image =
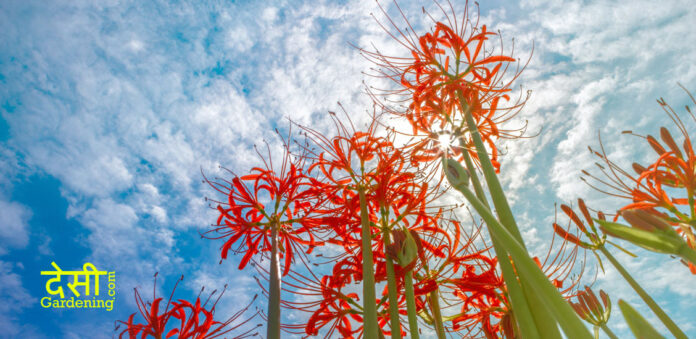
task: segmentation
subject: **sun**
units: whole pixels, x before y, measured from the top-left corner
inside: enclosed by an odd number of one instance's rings
[[[438,135],[438,141],[440,148],[444,151],[448,150],[452,145],[451,146],[452,141],[452,137],[451,134],[447,133],[443,133]]]

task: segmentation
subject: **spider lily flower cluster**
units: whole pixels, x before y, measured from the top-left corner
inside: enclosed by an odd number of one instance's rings
[[[599,166],[603,174],[602,178],[584,171],[585,175],[601,184],[593,187],[603,192],[630,201],[617,212],[614,222],[621,217],[632,227],[623,226],[616,223],[603,223],[602,227],[609,234],[629,241],[648,250],[678,256],[694,275],[696,272],[696,239],[694,235],[696,228],[696,208],[694,203],[696,191],[696,157],[686,124],[664,99],[659,99],[658,103],[674,124],[681,135],[681,148],[667,127],[661,127],[659,131],[659,139],[651,135],[643,136],[637,135],[630,131],[623,132],[637,136],[646,142],[648,147],[656,153],[657,158],[647,166],[636,163],[632,165],[633,176],[630,170],[625,170],[609,159],[602,144],[600,152],[590,149],[604,164]],[[696,118],[687,105],[686,110],[692,122],[696,123]],[[696,105],[696,99],[690,95],[692,102]]]
[[[599,291],[601,302],[600,301],[590,287],[586,286],[584,291],[580,291],[577,296],[577,302],[570,302],[574,309],[581,318],[594,326],[595,336],[597,339],[599,328],[603,329],[608,336],[613,339],[618,338],[607,326],[611,313],[611,302],[609,296],[602,290]]]
[[[474,126],[467,125],[466,115],[470,114],[475,122],[476,129],[489,150],[491,164],[499,171],[499,152],[494,141],[499,138],[517,138],[523,135],[525,128],[506,129],[504,124],[516,116],[527,98],[520,97],[515,101],[510,100],[511,84],[523,71],[524,67],[517,67],[512,76],[505,76],[509,68],[516,60],[511,55],[505,55],[501,37],[498,48],[494,49],[498,54],[490,51],[490,44],[496,44],[497,33],[489,31],[486,25],[478,26],[478,16],[475,22],[471,21],[470,7],[466,5],[461,16],[449,4],[451,11],[446,11],[440,3],[444,20],[434,22],[435,28],[429,33],[417,34],[407,21],[405,30],[388,16],[386,10],[380,6],[389,24],[379,24],[402,45],[408,52],[397,56],[385,55],[376,50],[361,49],[361,53],[377,66],[371,76],[389,79],[398,84],[397,89],[372,89],[371,94],[387,111],[405,118],[413,128],[413,133],[429,136],[416,141],[413,147],[419,151],[412,154],[416,162],[438,159],[442,153],[437,144],[429,148],[430,141],[444,134],[453,136],[463,147],[453,149],[456,155],[465,150],[478,162],[478,157],[471,134]],[[407,107],[401,111],[396,104]]]
[[[553,237],[544,260],[530,256],[497,174],[502,170],[496,140],[522,138],[526,129],[505,127],[524,105],[527,96],[512,97],[511,85],[525,69],[503,45],[499,34],[480,24],[467,3],[461,16],[451,5],[434,2],[441,10],[440,21],[424,11],[434,21],[430,32],[417,33],[408,21],[403,25],[387,15],[381,27],[405,49],[401,55],[387,56],[375,49],[359,51],[376,65],[372,76],[393,80],[389,89],[367,89],[376,104],[369,123],[358,129],[346,111],[328,114],[335,128],[328,133],[292,123],[303,140],[289,132],[280,144],[258,152],[258,165],[242,176],[225,169],[225,177],[204,179],[222,197],[209,199],[219,218],[203,236],[220,242],[220,263],[235,256],[240,270],[254,266],[257,282],[268,302],[261,316],[266,322],[266,338],[280,338],[283,332],[307,337],[380,338],[417,338],[428,330],[440,339],[452,335],[493,338],[592,338],[582,319],[613,337],[607,326],[611,305],[607,294],[600,290],[601,304],[592,289],[577,290],[586,266],[586,251],[593,253],[603,271],[602,256],[614,266],[676,338],[685,337],[682,331],[637,283],[606,248],[609,244],[632,255],[610,237],[628,240],[646,249],[680,256],[694,271],[694,189],[696,185],[696,156],[683,123],[669,107],[668,113],[685,138],[681,149],[666,128],[660,131],[662,143],[652,136],[644,137],[659,159],[647,167],[635,164],[636,178],[609,160],[604,152],[593,152],[605,162],[603,169],[609,180],[593,177],[617,192],[602,191],[631,200],[609,221],[601,211],[594,217],[582,198],[575,208],[561,204],[561,211],[571,220],[565,228],[556,221],[551,228]],[[216,322],[206,302],[169,301],[161,312],[161,297],[146,306],[136,289],[136,300],[146,324],[136,324],[132,315],[121,335],[215,337],[231,322]],[[470,226],[456,216],[462,205],[447,205],[443,194],[459,192],[474,213]],[[401,132],[384,124],[384,114],[407,120],[411,131]],[[630,322],[645,325],[631,309],[621,306]],[[181,327],[165,333],[165,324],[172,319],[181,320]],[[680,188],[687,194],[675,198],[669,193]],[[397,141],[400,134],[407,134],[409,142]],[[280,312],[289,312],[292,316],[283,318]],[[632,226],[621,225],[621,217]]]
[[[172,300],[175,291],[178,284],[183,278],[178,279],[163,309],[162,304],[163,298],[156,295],[157,283],[157,274],[155,274],[155,282],[153,286],[153,301],[144,300],[136,287],[133,291],[139,314],[144,319],[143,323],[136,321],[136,313],[131,314],[127,321],[117,321],[116,331],[120,330],[121,326],[125,327],[119,334],[119,339],[127,338],[134,339],[154,338],[158,339],[175,337],[180,339],[225,338],[242,339],[257,336],[256,328],[261,325],[253,326],[250,322],[257,314],[246,315],[251,303],[223,321],[216,319],[216,307],[225,290],[218,294],[215,290],[207,296],[203,302],[201,298],[204,288],[200,292],[193,304],[185,299]],[[256,297],[252,298],[252,304]]]

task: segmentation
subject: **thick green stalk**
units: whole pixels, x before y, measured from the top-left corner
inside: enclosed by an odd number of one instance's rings
[[[492,239],[494,250],[499,260],[499,262],[512,307],[521,337],[534,339],[540,337],[535,324],[535,320],[519,281],[518,281],[513,268],[509,259],[507,251],[499,243],[496,239]],[[489,208],[485,194],[481,184],[476,174],[476,170],[468,154],[465,150],[463,153],[466,166],[478,199],[483,203],[486,208]],[[460,145],[465,146],[460,137]]]
[[[445,332],[439,301],[439,295],[438,288],[429,293],[429,301],[433,315],[433,322],[435,326],[437,334],[438,339],[445,339]]]
[[[515,274],[507,252],[497,239],[492,239],[496,255],[499,259],[499,262],[510,300],[511,305],[520,333],[520,337],[525,338],[541,338],[538,330],[535,325],[535,321],[532,310],[522,289],[522,287]]]
[[[602,324],[604,325],[601,325],[602,330],[606,333],[609,338],[614,339],[618,339],[618,338],[609,328],[606,324]]]
[[[270,268],[269,291],[268,317],[267,328],[267,338],[272,339],[280,339],[280,303],[281,285],[280,270],[278,254],[278,225],[276,221],[271,224],[271,259]]]
[[[599,249],[614,266],[622,276],[643,300],[674,336],[679,339],[686,339],[687,337],[683,332],[650,296],[632,277],[610,252],[603,246],[599,247]]]
[[[573,310],[536,264],[529,256],[526,250],[515,238],[511,231],[503,226],[473,193],[469,188],[464,185],[458,185],[455,188],[464,194],[466,198],[477,211],[489,227],[490,232],[493,239],[498,239],[505,247],[509,252],[515,263],[518,272],[522,281],[527,281],[535,293],[539,294],[541,300],[549,310],[549,314],[557,320],[564,332],[568,335],[572,334],[574,338],[591,338],[591,334]]]
[[[476,195],[486,207],[490,208],[486,195],[478,176],[476,169],[470,156],[468,151],[465,149],[462,152],[466,167],[474,188],[475,193]],[[459,140],[460,145],[462,148],[466,148],[465,142],[461,136]]]
[[[539,333],[540,338],[556,338],[561,339],[562,337],[559,330],[557,321],[551,314],[549,310],[541,299],[542,295],[535,293],[533,289],[530,285],[530,281],[520,281],[523,290],[529,305],[529,309],[533,311],[531,317],[533,318],[534,324]]]
[[[391,337],[399,339],[401,338],[400,322],[399,315],[398,300],[397,285],[393,261],[387,257],[386,261],[387,281],[389,307],[390,321]],[[387,248],[390,244],[390,235],[388,230],[383,233],[384,247]]]
[[[508,229],[519,243],[524,247],[524,242],[518,229],[512,212],[489,156],[472,115],[471,111],[462,94],[461,90],[458,90],[457,93],[460,104],[460,108],[465,117],[467,128],[474,142],[482,171],[486,180],[492,200],[499,218],[502,225]]]
[[[417,310],[415,302],[415,298],[413,282],[413,273],[410,269],[405,275],[404,285],[405,287],[405,296],[407,304],[407,308],[409,325],[409,330],[411,339],[418,339],[419,335],[417,319]]]
[[[469,107],[466,103],[461,91],[457,91],[461,111],[465,117],[467,128],[471,135],[476,147],[477,153],[496,211],[501,222],[513,235],[520,244],[525,247],[524,242],[518,229],[513,215],[505,195],[494,168],[491,162]],[[551,317],[547,310],[541,307],[542,302],[535,293],[530,293],[530,289],[524,282],[520,281],[522,285],[522,289],[527,297],[526,303],[535,311],[534,313],[524,314],[527,308],[523,308],[517,315],[526,318],[531,318],[534,322],[542,337],[547,338],[560,338],[561,336],[555,323],[548,321]],[[473,188],[477,191],[477,195],[487,207],[486,199],[478,192],[480,185]],[[470,174],[475,173],[475,171],[469,160],[467,164]],[[521,323],[530,319],[520,319]],[[461,139],[459,143],[464,143]],[[506,280],[506,284],[510,281]],[[516,304],[520,304],[519,300]]]
[[[362,265],[363,271],[363,326],[365,338],[377,338],[380,331],[378,326],[377,319],[375,286],[374,275],[372,245],[372,238],[366,198],[364,188],[358,188],[361,213],[361,219],[362,253],[363,261]]]

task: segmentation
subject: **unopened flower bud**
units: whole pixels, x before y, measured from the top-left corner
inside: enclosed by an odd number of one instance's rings
[[[606,234],[626,240],[651,251],[679,256],[688,261],[696,262],[696,253],[684,240],[680,235],[676,233],[670,224],[656,216],[644,211],[632,210],[622,212],[622,216],[633,226],[631,227],[612,222],[597,220],[600,224],[601,228]]]
[[[443,169],[450,184],[454,187],[464,186],[468,186],[469,180],[469,173],[460,163],[455,160],[442,157],[442,161]]]
[[[660,218],[646,211],[637,209],[635,210],[626,210],[621,212],[621,216],[630,224],[634,227],[647,231],[659,230],[664,231],[668,231],[672,229],[671,225]]]
[[[602,290],[600,290],[600,296],[602,300],[602,304],[592,290],[587,285],[584,291],[580,291],[577,296],[578,303],[570,302],[572,307],[582,319],[595,326],[601,326],[607,323],[609,319],[611,310],[611,304],[608,295]]]
[[[419,252],[419,245],[412,235],[410,231],[406,231],[398,229],[392,231],[391,234],[392,244],[386,247],[386,250],[388,257],[407,270],[411,269],[414,264]]]

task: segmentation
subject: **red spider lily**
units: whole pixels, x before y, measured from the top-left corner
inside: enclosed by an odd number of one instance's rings
[[[459,313],[451,317],[451,330],[457,332],[464,331],[464,335],[468,337],[479,335],[478,331],[488,336],[501,332],[501,318],[506,317],[508,307],[506,298],[504,282],[496,270],[497,266],[497,258],[486,255],[490,248],[478,249],[474,240],[479,236],[480,226],[475,227],[473,234],[463,234],[460,223],[454,220],[450,222],[454,232],[454,236],[442,238],[447,242],[446,247],[447,251],[445,260],[435,266],[437,270],[430,270],[437,273],[436,280],[441,291],[450,291],[452,298],[446,298],[446,304],[454,305],[459,308]],[[462,242],[462,238],[467,240]]]
[[[460,308],[459,314],[451,317],[452,323],[451,327],[452,331],[464,332],[467,337],[483,335],[487,338],[514,338],[518,335],[514,325],[514,315],[510,306],[504,281],[497,268],[498,259],[487,255],[489,247],[479,250],[473,240],[479,234],[477,229],[472,235],[464,235],[469,239],[465,244],[467,255],[460,256],[461,260],[457,269],[451,270],[457,274],[451,274],[440,282],[440,288],[451,290],[455,299],[448,302],[453,305],[457,300]],[[565,298],[572,298],[575,294],[575,289],[581,278],[584,271],[584,264],[580,267],[576,267],[579,246],[563,238],[558,245],[555,235],[550,243],[549,249],[543,260],[533,258],[544,273],[554,284]]]
[[[406,159],[403,154],[393,143],[393,135],[388,133],[384,136],[376,136],[380,117],[374,116],[366,131],[351,130],[333,116],[339,135],[329,138],[312,129],[304,128],[321,151],[314,154],[314,162],[310,167],[310,171],[319,170],[326,184],[318,185],[331,206],[323,210],[324,222],[335,236],[326,241],[345,247],[347,253],[351,253],[361,245],[360,206],[357,191],[359,185],[365,192],[368,212],[373,226],[388,230],[397,227],[413,228],[432,223],[433,218],[426,205],[437,197],[436,191],[437,187],[431,188],[426,184],[419,181],[419,173],[410,170]],[[379,242],[381,236],[375,228],[375,242]]]
[[[323,209],[324,222],[338,238],[328,241],[339,244],[352,244],[360,242],[360,207],[358,193],[358,189],[362,187],[366,194],[371,194],[367,189],[370,184],[370,175],[376,175],[375,163],[381,163],[384,169],[392,166],[400,168],[399,157],[389,156],[396,151],[394,146],[387,138],[376,136],[378,124],[378,119],[375,115],[366,131],[356,131],[350,120],[350,129],[338,120],[335,113],[329,112],[335,124],[338,135],[330,138],[317,131],[307,127],[302,127],[320,151],[316,152],[312,149],[307,150],[312,156],[313,163],[309,167],[309,172],[316,171],[322,175],[324,183],[315,183],[320,190],[322,195],[326,197],[331,207]],[[374,203],[367,208],[374,212]],[[349,114],[344,111],[346,118]]]
[[[440,214],[439,209],[432,209],[427,205],[437,196],[429,186],[419,181],[419,172],[409,171],[409,162],[400,150],[394,146],[391,135],[388,130],[385,136],[376,136],[379,119],[375,117],[365,133],[347,127],[332,115],[339,133],[337,137],[327,138],[317,131],[305,127],[310,139],[314,140],[319,150],[314,155],[312,170],[317,169],[326,179],[322,188],[330,206],[324,212],[332,233],[326,242],[341,246],[344,251],[339,255],[330,259],[334,264],[332,279],[345,283],[363,281],[363,246],[360,205],[357,189],[363,189],[373,235],[370,244],[373,260],[373,278],[376,283],[387,281],[387,264],[389,259],[385,254],[385,237],[395,231],[403,229],[416,233],[417,239],[424,233],[426,241],[419,241],[424,251],[432,251],[442,254],[443,249],[428,241],[439,233],[447,233],[437,227],[436,222]],[[381,310],[377,315],[379,326],[383,328],[383,333],[390,333],[384,328],[389,321],[387,290],[386,285],[379,306]],[[321,314],[329,319],[348,314],[347,303],[325,304],[322,312],[334,311],[330,314]],[[426,294],[435,288],[434,281],[419,280],[414,285],[418,295]],[[397,289],[402,290],[405,271],[411,269],[411,263],[405,267],[395,264]],[[404,303],[403,293],[397,302],[401,308]],[[336,325],[344,332],[348,328]],[[342,311],[336,311],[342,305]],[[310,329],[317,329],[313,324]]]
[[[644,210],[672,224],[677,232],[682,235],[691,248],[696,248],[696,238],[691,221],[696,214],[696,209],[694,195],[696,191],[696,156],[693,145],[685,125],[678,115],[664,100],[660,99],[658,103],[673,122],[681,134],[683,140],[681,149],[668,129],[663,126],[660,130],[660,140],[650,135],[643,137],[655,152],[658,157],[652,164],[645,166],[634,163],[632,167],[638,176],[631,175],[609,159],[601,145],[601,152],[593,151],[604,163],[609,168],[600,167],[607,180],[603,180],[583,171],[583,173],[605,185],[609,190],[590,185],[604,193],[630,200],[631,202],[623,206],[620,211],[635,209]],[[696,275],[696,266],[690,263],[686,263],[692,272]],[[686,109],[692,119],[696,122],[696,118],[687,105]],[[696,99],[687,91],[693,103],[696,104]],[[637,135],[629,131],[623,133]],[[617,212],[614,221],[620,216]]]
[[[692,144],[684,124],[674,111],[661,98],[658,102],[676,125],[682,134],[684,139],[682,152],[668,130],[662,126],[660,130],[660,136],[665,146],[651,135],[644,137],[648,144],[658,155],[658,159],[647,167],[634,163],[633,170],[638,174],[637,178],[622,169],[608,158],[600,139],[601,152],[590,150],[604,162],[608,168],[600,167],[604,175],[608,178],[609,182],[600,179],[584,171],[583,173],[608,187],[612,191],[608,191],[592,186],[592,187],[604,193],[631,200],[632,202],[622,207],[621,210],[634,209],[645,209],[657,214],[660,207],[670,213],[681,214],[677,206],[690,205],[690,210],[687,214],[693,214],[693,198],[690,203],[688,198],[673,197],[666,191],[664,187],[683,188],[688,195],[693,197],[693,193],[696,188],[696,157],[694,153]],[[630,131],[623,131],[629,134],[637,135]]]
[[[504,283],[501,276],[495,272],[497,263],[496,259],[482,257],[481,263],[477,265],[467,265],[460,278],[449,280],[454,289],[454,296],[462,301],[460,315],[452,319],[452,330],[457,331],[465,329],[470,333],[475,329],[482,331],[487,337],[496,336],[502,329],[500,320],[508,313],[507,301],[504,292]]]
[[[600,151],[596,151],[590,148],[591,152],[602,160],[607,166],[600,166],[600,170],[609,181],[603,180],[583,170],[582,173],[587,176],[594,179],[611,190],[603,189],[588,183],[593,188],[603,193],[617,197],[627,199],[633,202],[626,205],[621,209],[634,209],[636,208],[652,210],[659,207],[670,209],[676,208],[675,203],[669,196],[664,189],[656,166],[654,165],[647,169],[635,163],[633,169],[639,173],[637,177],[624,170],[619,166],[608,158],[600,140]],[[652,136],[648,136],[647,139],[650,145],[660,145]],[[583,178],[586,183],[588,181]]]
[[[428,304],[427,298],[431,292],[439,290],[448,307],[460,307],[461,314],[450,317],[452,331],[459,331],[466,329],[471,336],[476,329],[491,325],[490,315],[497,316],[503,300],[500,294],[504,289],[504,283],[496,273],[496,260],[484,255],[488,249],[478,250],[473,242],[481,228],[475,228],[475,233],[469,235],[464,232],[459,222],[455,220],[439,219],[440,226],[436,225],[430,229],[410,230],[418,235],[422,248],[419,252],[420,262],[414,267],[416,304],[419,314],[423,314],[425,318],[432,318]]]
[[[696,248],[696,238],[689,224],[690,219],[695,215],[694,192],[696,192],[696,158],[691,141],[683,125],[679,120],[678,126],[682,132],[684,138],[683,147],[683,152],[680,150],[669,132],[665,127],[661,128],[661,137],[670,151],[666,151],[654,138],[647,138],[657,153],[661,152],[657,161],[641,172],[639,179],[660,188],[662,199],[656,203],[642,202],[634,193],[634,203],[625,206],[620,210],[627,210],[633,208],[644,209],[665,218],[677,226],[677,231],[683,235],[690,247]],[[674,189],[683,189],[687,197],[669,197],[661,187],[664,186]],[[680,211],[679,206],[686,206],[689,210],[685,213]],[[654,209],[663,207],[667,213],[662,213]],[[691,270],[696,274],[696,267],[690,265]],[[658,101],[663,105],[670,107],[663,101]],[[670,191],[674,195],[674,190]]]
[[[584,221],[575,213],[571,207],[564,204],[561,205],[561,209],[569,218],[579,231],[578,235],[572,233],[568,231],[568,228],[564,228],[554,222],[553,226],[554,232],[560,236],[566,241],[570,242],[580,247],[587,249],[594,250],[601,246],[603,246],[606,240],[606,235],[599,232],[591,215],[583,199],[578,199],[578,206],[585,221]],[[598,212],[596,217],[600,220],[605,220],[606,218],[602,212]],[[584,241],[579,237],[579,233],[583,234],[588,238],[589,242]]]
[[[636,256],[617,244],[607,239],[607,234],[600,226],[596,224],[595,219],[601,222],[606,221],[606,215],[602,212],[597,210],[596,219],[592,217],[588,208],[583,199],[578,199],[578,204],[577,206],[580,211],[582,218],[569,206],[565,205],[561,205],[561,209],[569,218],[571,223],[565,228],[554,222],[553,227],[555,233],[564,239],[564,241],[571,243],[578,247],[591,250],[595,256],[602,270],[604,270],[602,260],[597,251],[601,251],[605,246],[607,242],[620,250],[632,256]],[[574,232],[570,231],[571,224],[578,229]],[[582,236],[586,236],[586,241]]]
[[[465,109],[472,114],[483,140],[490,146],[495,167],[499,168],[494,140],[501,137],[516,138],[522,135],[525,128],[510,130],[500,129],[499,125],[508,121],[517,114],[526,100],[519,100],[508,107],[502,107],[499,100],[509,101],[510,84],[521,74],[519,67],[511,79],[502,79],[514,58],[502,54],[498,55],[488,54],[486,45],[497,33],[488,31],[486,25],[478,27],[478,19],[472,22],[469,17],[468,2],[465,7],[463,16],[459,19],[451,4],[449,12],[436,2],[445,17],[443,21],[435,21],[432,32],[417,36],[407,20],[407,28],[403,30],[382,10],[394,32],[380,23],[383,29],[401,45],[409,50],[410,57],[387,56],[378,51],[361,50],[363,55],[378,66],[375,77],[390,79],[399,85],[400,89],[378,91],[379,96],[401,95],[408,108],[404,114],[383,104],[387,111],[404,117],[412,124],[414,134],[421,132],[430,135],[444,130],[458,138],[462,136],[463,144],[475,158],[476,153],[470,144],[471,140],[463,133]],[[427,147],[428,141],[420,141],[414,147],[423,153],[415,155],[415,159],[428,159],[428,153],[437,152],[437,148]],[[396,5],[404,18],[400,8]]]
[[[593,325],[598,327],[606,325],[609,319],[611,311],[611,303],[608,295],[601,289],[599,293],[602,301],[602,304],[590,287],[586,286],[584,291],[579,291],[577,298],[577,303],[570,302],[577,314],[584,320]]]
[[[210,307],[206,307],[211,298],[215,295],[216,291],[212,292],[205,302],[201,305],[200,293],[193,305],[185,300],[171,301],[179,281],[183,280],[183,276],[178,280],[167,302],[165,309],[162,311],[160,305],[163,299],[157,298],[154,292],[156,288],[156,274],[153,292],[154,301],[145,303],[137,289],[134,289],[136,303],[145,323],[134,323],[135,313],[129,316],[128,322],[121,321],[117,322],[127,327],[119,335],[120,339],[126,336],[131,339],[152,337],[157,338],[170,338],[174,336],[181,339],[194,339],[217,338],[225,335],[229,338],[241,339],[256,336],[253,328],[231,337],[227,336],[232,332],[244,327],[256,314],[238,323],[239,318],[247,311],[251,303],[225,321],[221,322],[214,319],[216,306],[225,290],[221,293]]]
[[[362,333],[362,312],[357,294],[350,292],[342,292],[345,287],[349,285],[353,278],[353,274],[360,270],[360,264],[354,269],[348,268],[339,262],[333,269],[335,274],[319,278],[310,271],[307,276],[294,271],[290,271],[283,288],[286,292],[303,297],[298,301],[283,301],[283,306],[293,310],[311,313],[309,318],[305,323],[283,326],[287,332],[295,334],[305,334],[309,336],[318,336],[320,330],[325,331],[325,337],[332,337],[336,331],[344,338],[352,338]],[[347,261],[343,263],[351,266]]]
[[[159,306],[163,299],[156,297],[156,279],[158,274],[155,274],[155,283],[153,287],[153,301],[145,303],[136,287],[134,290],[134,294],[137,307],[140,314],[145,320],[145,324],[134,324],[133,321],[136,314],[134,313],[130,316],[128,322],[118,321],[122,324],[126,324],[126,329],[122,331],[119,338],[126,334],[131,338],[136,338],[136,335],[142,332],[141,337],[144,338],[151,336],[157,338],[161,338],[165,332],[165,328],[172,315],[170,307],[172,303],[171,299],[178,284],[183,278],[183,276],[177,281],[167,302],[164,312],[161,315]]]
[[[271,233],[273,227],[278,227],[278,234],[280,253],[284,258],[283,275],[287,275],[293,261],[293,250],[300,246],[305,248],[306,253],[310,253],[314,247],[321,245],[322,241],[317,241],[316,236],[323,219],[315,212],[321,203],[320,192],[314,187],[315,181],[303,172],[304,158],[299,156],[293,160],[293,155],[286,151],[279,169],[274,168],[272,161],[261,157],[265,166],[252,168],[252,174],[241,176],[235,176],[230,180],[212,181],[205,179],[213,188],[227,196],[227,202],[218,201],[217,209],[220,214],[214,229],[205,233],[217,232],[215,236],[210,236],[211,239],[227,239],[221,249],[221,258],[226,259],[230,250],[244,254],[240,262],[239,269],[243,269],[257,252],[271,252]]]
[[[216,232],[212,239],[226,238],[221,250],[221,261],[225,259],[233,245],[237,246],[232,252],[244,254],[240,261],[239,268],[243,269],[258,252],[270,257],[268,317],[267,337],[278,338],[282,329],[280,310],[281,298],[280,256],[284,258],[282,277],[289,273],[298,247],[307,253],[311,253],[315,246],[322,245],[321,241],[316,240],[317,232],[321,232],[324,220],[318,210],[323,203],[321,184],[304,173],[304,155],[291,155],[286,140],[280,168],[274,168],[270,148],[267,157],[260,156],[265,166],[253,168],[250,175],[240,177],[235,175],[231,181],[213,182],[206,180],[213,188],[227,196],[227,203],[218,202],[217,209],[220,213],[215,228],[208,232]]]

